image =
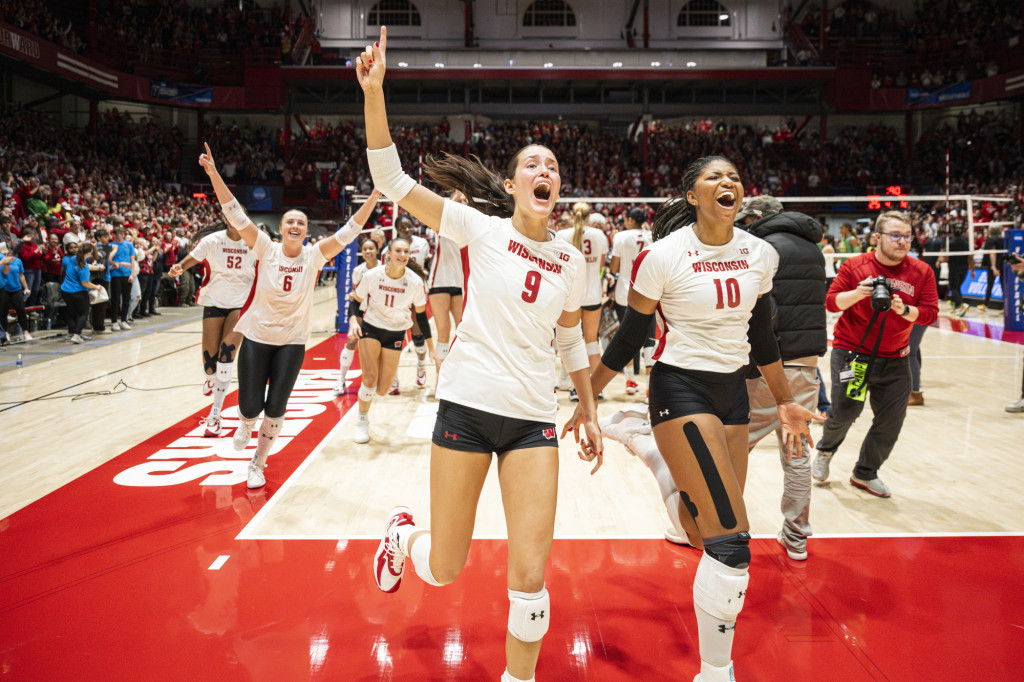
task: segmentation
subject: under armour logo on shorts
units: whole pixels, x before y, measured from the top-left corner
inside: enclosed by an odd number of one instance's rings
[[[669,411],[668,409],[664,409],[664,410],[659,411],[659,415],[664,417],[669,415]]]
[[[457,433],[451,432],[451,433],[446,430],[445,432],[445,436],[443,436],[447,439],[450,439],[454,441],[457,441]]]

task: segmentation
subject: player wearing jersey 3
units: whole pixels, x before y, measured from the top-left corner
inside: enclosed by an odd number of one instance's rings
[[[338,381],[333,390],[336,396],[341,395],[346,392],[347,380],[346,378],[354,358],[361,332],[358,316],[349,315],[349,328],[346,340],[346,345],[340,355],[339,364],[340,369]],[[371,238],[366,238],[359,248],[364,261],[353,270],[351,281],[351,291],[349,297],[350,302],[351,296],[366,273],[379,265],[379,249],[375,241]]]
[[[767,243],[732,227],[743,198],[743,187],[734,165],[722,157],[706,157],[692,163],[682,178],[683,197],[664,204],[654,221],[654,244],[635,261],[625,317],[592,377],[593,390],[602,389],[642,346],[655,311],[661,315],[664,332],[650,379],[650,412],[653,435],[679,493],[679,515],[690,538],[701,538],[704,550],[694,582],[694,603],[698,626],[701,667],[696,679],[705,682],[733,682],[732,639],[747,588],[750,557],[748,522],[741,489],[746,467],[749,413],[744,368],[752,354],[778,405],[780,421],[791,451],[803,436],[811,442],[807,420],[816,416],[793,399],[783,369],[771,322],[771,291],[779,254]]]
[[[603,293],[603,270],[608,249],[608,241],[603,231],[587,224],[592,217],[589,203],[577,202],[572,207],[574,224],[572,228],[559,230],[556,234],[558,238],[573,244],[584,256],[586,261],[586,290],[582,307],[582,328],[591,371],[599,364],[601,351],[598,335],[600,324]],[[577,401],[577,395],[574,390],[570,394],[570,400]]]
[[[504,179],[490,172],[481,163],[450,156],[429,160],[424,169],[428,178],[445,189],[461,191],[471,201],[468,206],[440,197],[405,174],[389,133],[383,91],[387,31],[382,26],[379,46],[368,47],[357,59],[357,77],[365,95],[365,116],[369,163],[375,186],[425,224],[467,250],[470,267],[466,310],[455,341],[440,372],[436,394],[440,402],[431,451],[431,532],[415,526],[408,508],[394,509],[375,557],[374,576],[380,589],[390,593],[399,587],[408,556],[417,574],[430,585],[450,584],[462,570],[469,551],[479,496],[494,453],[498,454],[498,472],[508,532],[508,575],[509,618],[505,641],[507,667],[502,681],[532,680],[542,641],[552,612],[543,577],[553,538],[558,469],[554,351],[556,345],[579,391],[586,433],[580,458],[600,463],[601,436],[596,426],[596,407],[588,381],[588,363],[579,323],[584,291],[585,260],[570,244],[554,239],[546,227],[560,188],[557,160],[548,148],[530,144],[511,157]]]
[[[438,236],[436,255],[432,260],[428,284],[428,297],[435,324],[437,328],[437,340],[435,350],[438,372],[447,355],[451,340],[451,331],[461,323],[463,311],[463,289],[464,275],[461,250],[450,238]],[[459,192],[453,192],[450,198],[460,204],[468,204],[468,200]]]
[[[172,277],[179,277],[187,270],[200,263],[206,265],[206,274],[196,302],[204,307],[203,315],[202,348],[204,374],[202,391],[205,396],[214,395],[210,416],[205,418],[205,437],[218,437],[222,434],[220,414],[224,399],[230,387],[234,358],[243,338],[234,328],[241,310],[251,290],[255,272],[255,258],[234,227],[222,222],[218,222],[197,232],[193,239],[193,248],[183,261],[172,266],[168,274]]]
[[[641,252],[650,246],[653,240],[650,229],[646,225],[647,211],[639,207],[633,207],[627,211],[624,217],[624,229],[614,236],[608,270],[615,278],[615,285],[612,293],[613,309],[620,323],[624,315],[628,301],[629,285],[633,264]],[[634,377],[639,370],[639,354],[625,367],[626,385],[626,393],[630,395],[635,394],[640,388]],[[646,367],[649,374],[653,361],[653,354],[655,342],[655,324],[652,320],[647,341],[645,341],[643,352]]]
[[[362,316],[359,345],[362,370],[362,387],[359,392],[359,414],[353,439],[357,443],[369,442],[368,414],[374,394],[384,396],[396,372],[406,331],[413,326],[408,312],[411,305],[414,309],[415,315],[425,333],[425,341],[432,354],[434,349],[426,313],[426,291],[423,280],[413,269],[409,253],[409,242],[400,236],[389,243],[388,262],[367,272],[353,293],[349,312],[352,317]],[[360,313],[359,306],[366,300],[366,313]]]
[[[227,222],[236,229],[257,260],[255,281],[235,328],[245,339],[238,354],[239,374],[238,408],[240,423],[233,437],[234,449],[241,451],[247,446],[260,413],[264,415],[259,427],[256,451],[248,467],[247,485],[251,490],[265,485],[264,469],[268,455],[282,427],[288,399],[300,371],[307,341],[312,329],[313,291],[321,268],[358,235],[361,225],[352,218],[330,238],[304,245],[308,230],[308,219],[302,211],[292,210],[284,213],[280,227],[281,242],[274,242],[249,219],[220,176],[208,144],[198,160],[209,176]]]

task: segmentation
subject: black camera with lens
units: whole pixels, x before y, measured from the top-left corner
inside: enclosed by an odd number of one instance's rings
[[[871,306],[874,311],[879,312],[883,312],[887,311],[891,308],[892,300],[891,290],[884,276],[876,276],[870,283],[872,289],[871,300]]]

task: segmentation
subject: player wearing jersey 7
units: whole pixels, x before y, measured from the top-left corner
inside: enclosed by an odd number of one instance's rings
[[[428,178],[447,190],[460,190],[471,203],[463,205],[437,195],[405,174],[388,129],[383,90],[387,30],[382,27],[379,45],[369,46],[357,59],[356,74],[365,96],[365,116],[369,163],[376,187],[423,223],[467,250],[470,265],[466,311],[451,349],[440,371],[436,395],[440,402],[431,451],[431,531],[415,526],[405,507],[393,510],[375,557],[374,572],[378,587],[389,593],[399,588],[408,556],[417,574],[431,586],[452,583],[464,566],[471,543],[477,504],[493,455],[497,454],[499,480],[507,525],[509,618],[505,639],[506,667],[502,681],[532,680],[542,640],[553,611],[543,578],[553,539],[558,473],[554,349],[556,345],[578,391],[586,436],[580,458],[600,461],[601,444],[580,322],[585,263],[582,255],[570,244],[554,239],[546,227],[561,186],[557,160],[548,148],[534,144],[520,150],[510,159],[504,179],[490,172],[479,162],[450,156],[429,160],[424,169]]]
[[[694,581],[694,603],[698,626],[701,667],[696,679],[705,682],[734,682],[731,653],[736,621],[746,595],[750,557],[748,523],[742,493],[748,450],[749,407],[744,369],[752,353],[776,402],[791,457],[802,436],[813,446],[806,421],[816,416],[794,400],[781,365],[778,345],[771,326],[771,292],[779,254],[766,242],[732,227],[743,198],[743,187],[734,164],[721,157],[706,157],[691,163],[682,180],[683,197],[664,204],[654,220],[653,245],[634,262],[628,308],[592,379],[594,392],[601,389],[635,355],[647,337],[650,319],[659,312],[664,332],[655,355],[656,362],[650,378],[650,413],[654,436],[679,492],[679,515],[690,538],[702,538],[704,550]]]
[[[615,285],[612,292],[613,309],[620,323],[626,310],[630,280],[633,264],[641,252],[650,246],[653,240],[650,229],[647,225],[647,211],[640,207],[633,207],[627,211],[624,217],[624,230],[614,235],[608,271],[615,277]],[[640,387],[634,377],[639,370],[639,355],[625,366],[626,394],[636,394]],[[643,354],[648,374],[653,363],[653,354],[655,343],[655,323],[652,319],[647,340],[644,344]]]
[[[250,489],[265,486],[264,469],[268,455],[282,427],[288,399],[300,371],[312,325],[313,291],[321,268],[358,235],[362,225],[352,218],[334,236],[313,244],[304,244],[308,230],[307,216],[302,211],[292,210],[283,214],[280,229],[282,241],[276,244],[250,220],[217,171],[209,145],[204,145],[205,151],[198,159],[209,177],[228,223],[234,227],[257,260],[256,276],[252,289],[235,328],[246,339],[239,352],[239,378],[238,407],[240,422],[232,442],[236,450],[243,450],[248,445],[255,423],[261,412],[265,416],[260,424],[256,451],[248,468],[247,485]]]
[[[362,386],[359,391],[359,414],[353,439],[357,443],[369,442],[368,414],[374,395],[386,395],[396,373],[406,331],[412,327],[409,311],[411,305],[430,352],[434,352],[426,310],[426,291],[424,281],[414,270],[410,261],[409,242],[401,236],[390,242],[387,263],[367,272],[353,293],[349,312],[352,317],[362,317],[359,345],[362,371]],[[363,315],[358,308],[366,300],[366,311]]]

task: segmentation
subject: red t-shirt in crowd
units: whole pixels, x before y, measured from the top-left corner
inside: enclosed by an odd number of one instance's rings
[[[861,281],[881,275],[885,276],[893,295],[899,295],[905,304],[919,308],[919,316],[913,324],[890,309],[886,314],[885,330],[878,352],[878,357],[898,358],[908,356],[910,332],[914,324],[930,326],[938,317],[938,298],[935,278],[932,269],[920,260],[908,256],[899,265],[892,267],[881,264],[876,258],[876,252],[869,252],[852,257],[842,263],[827,295],[826,306],[830,312],[840,312],[835,302],[838,294],[855,289]],[[835,325],[833,347],[856,352],[873,315],[870,298],[865,298],[844,311]],[[878,336],[878,330],[882,317],[878,317],[860,350],[866,355],[871,351]]]
[[[19,254],[24,266],[25,270],[41,270],[42,266],[42,253],[40,247],[33,242],[22,242],[22,247]]]
[[[52,250],[47,247],[44,248],[42,254],[42,268],[45,273],[56,276],[60,275],[62,262],[64,255],[63,249],[59,246]]]

